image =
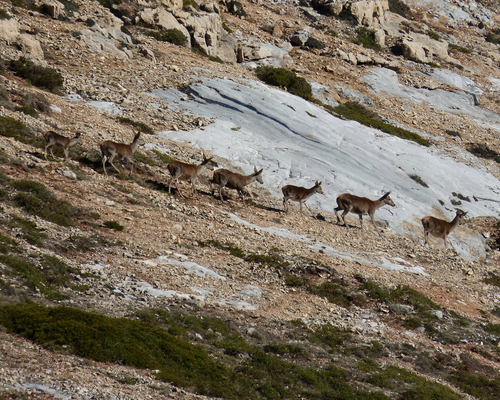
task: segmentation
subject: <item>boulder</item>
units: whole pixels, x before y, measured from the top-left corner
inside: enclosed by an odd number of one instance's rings
[[[53,0],[44,0],[42,3],[42,7],[45,13],[54,19],[58,19],[60,15],[61,16],[65,14],[64,10],[65,6],[61,3],[59,1]]]
[[[44,55],[40,42],[32,36],[28,34],[20,34],[15,38],[14,43],[21,51],[21,52],[29,54],[33,57],[43,59]]]
[[[401,47],[404,57],[411,60],[422,63],[427,63],[433,61],[434,58],[438,58],[450,62],[457,61],[448,55],[448,43],[445,41],[438,41],[431,38],[428,35],[413,33],[404,37],[400,41]]]
[[[217,57],[221,60],[228,63],[236,63],[237,59],[238,43],[237,39],[227,33],[223,32],[217,51]]]
[[[192,46],[196,46],[203,50],[208,56],[217,56],[219,43],[222,35],[222,21],[219,14],[201,12],[196,15],[191,15],[185,22],[185,26],[191,35],[192,42]]]
[[[167,9],[176,10],[181,10],[183,7],[183,0],[161,0],[161,4],[167,8]]]
[[[19,28],[20,30],[19,24],[16,19],[10,18],[12,19],[0,19],[0,39],[5,41],[10,44],[20,33]]]
[[[190,34],[188,30],[185,26],[181,24],[173,14],[169,12],[164,9],[159,8],[157,9],[146,9],[142,11],[139,15],[143,22],[149,25],[153,26],[157,26],[161,27],[166,30],[176,29],[182,32],[186,38],[185,46],[189,48],[191,47]],[[189,14],[185,15],[188,16]]]
[[[295,46],[302,46],[306,43],[310,36],[310,28],[309,26],[305,26],[305,27],[297,31],[292,35],[290,39],[290,43]]]

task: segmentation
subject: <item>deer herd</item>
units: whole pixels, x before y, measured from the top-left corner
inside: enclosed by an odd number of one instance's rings
[[[341,215],[344,226],[348,227],[345,217],[350,212],[358,215],[361,229],[363,222],[362,215],[368,215],[376,230],[380,234],[374,219],[375,211],[385,205],[396,206],[390,196],[391,192],[387,192],[377,200],[371,200],[365,197],[361,197],[346,193],[339,195],[336,200],[338,206],[334,209],[339,225],[341,221],[338,212],[343,211]],[[224,201],[223,193],[226,188],[235,189],[243,200],[245,187],[255,181],[263,184],[262,173],[264,169],[258,170],[254,166],[254,173],[246,176],[226,169],[216,169],[210,182],[213,195],[218,185],[220,200]],[[190,182],[193,196],[197,196],[195,184],[198,176],[209,164],[213,157],[207,158],[203,152],[203,161],[198,165],[177,161],[170,162],[167,167],[171,177],[168,184],[168,192],[171,193],[171,186],[175,185],[178,195],[185,197],[177,186],[178,180]],[[118,173],[120,172],[112,162],[115,158],[130,165],[129,177],[133,172],[133,155],[138,147],[141,133],[139,131],[129,145],[108,140],[100,143],[104,174],[108,176],[105,165],[107,160]],[[421,219],[424,230],[424,245],[428,245],[428,238],[429,234],[443,239],[445,248],[447,247],[447,237],[465,218],[466,212],[458,209],[455,218],[450,222],[429,215]],[[284,212],[289,212],[288,200],[299,202],[302,213],[302,203],[311,211],[306,202],[308,198],[317,193],[324,194],[320,182],[316,181],[314,186],[310,188],[288,185],[282,186]],[[68,158],[69,147],[76,143],[80,137],[80,132],[72,138],[68,138],[52,131],[47,131],[43,135],[46,141],[45,152],[46,161],[48,148],[53,159],[52,147],[56,145],[63,149],[66,162]],[[247,190],[248,195],[253,198],[252,192]]]

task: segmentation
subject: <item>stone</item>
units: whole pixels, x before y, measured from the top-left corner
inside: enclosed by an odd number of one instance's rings
[[[54,19],[58,19],[60,15],[61,16],[65,14],[64,11],[64,5],[58,1],[54,0],[44,0],[42,3],[42,7],[45,13]]]
[[[310,28],[309,26],[305,26],[305,27],[295,32],[290,39],[290,43],[295,46],[301,46],[305,45],[310,36]]]
[[[9,43],[13,42],[20,34],[20,27],[18,21],[13,18],[8,19],[0,19],[0,39],[5,41]]]

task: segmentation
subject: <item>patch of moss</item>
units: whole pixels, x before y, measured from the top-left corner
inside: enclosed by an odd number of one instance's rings
[[[17,60],[11,60],[8,67],[18,76],[29,81],[33,85],[57,94],[60,93],[63,87],[64,80],[61,74],[54,69],[35,65],[33,62],[22,57]]]
[[[442,39],[441,36],[437,33],[431,30],[428,30],[426,33],[429,37],[437,41],[440,41],[441,43]]]
[[[286,88],[291,93],[310,101],[312,98],[312,92],[311,85],[303,78],[298,76],[292,71],[287,70],[283,68],[277,68],[269,66],[261,66],[256,69],[255,72],[258,78],[268,84],[275,86]]]
[[[465,54],[472,54],[472,50],[468,48],[461,46],[453,44],[449,44],[449,47],[450,51],[457,51],[461,52]]]
[[[357,121],[362,124],[382,131],[389,134],[399,137],[403,139],[410,140],[427,147],[432,146],[431,142],[416,133],[400,128],[394,126],[382,121],[373,113],[369,111],[363,106],[356,102],[347,102],[336,107],[324,106],[328,111],[336,113],[348,119]]]
[[[19,206],[32,215],[36,215],[46,220],[62,226],[73,226],[74,224],[72,217],[76,212],[69,202],[58,200],[54,194],[47,189],[42,183],[26,180],[19,180],[17,181],[12,181],[10,185],[18,191],[13,197],[14,202]]]

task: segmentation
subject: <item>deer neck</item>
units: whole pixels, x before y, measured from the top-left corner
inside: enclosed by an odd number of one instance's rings
[[[455,227],[459,224],[461,217],[457,214],[453,220],[454,221],[451,221],[449,225],[450,225],[450,232],[455,229]]]

